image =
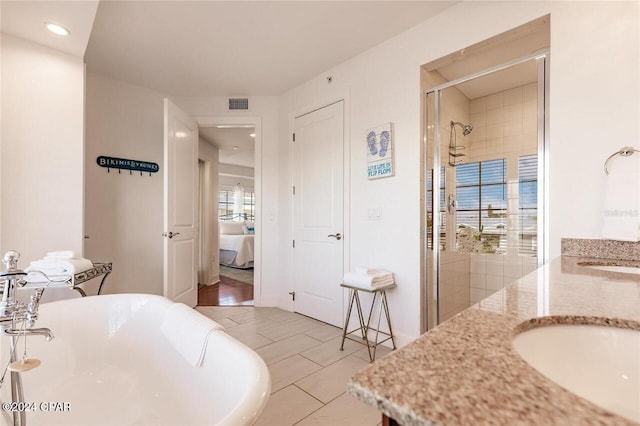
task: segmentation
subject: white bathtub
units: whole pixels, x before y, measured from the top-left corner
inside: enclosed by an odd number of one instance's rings
[[[36,327],[50,327],[56,338],[48,343],[42,336],[28,336],[27,349],[29,358],[39,358],[42,362],[40,367],[22,374],[25,401],[32,404],[26,418],[28,425],[241,425],[254,423],[269,397],[271,383],[267,367],[257,354],[222,331],[215,331],[210,334],[203,364],[199,368],[191,364],[164,338],[161,327],[166,310],[173,302],[159,296],[127,294],[97,296],[56,302],[42,305]],[[2,370],[6,364],[9,338],[1,336]],[[2,388],[2,402],[10,401],[10,386],[8,378]],[[17,353],[22,357],[23,347],[21,338]],[[2,422],[10,420],[3,411]],[[63,411],[44,411],[58,408]]]

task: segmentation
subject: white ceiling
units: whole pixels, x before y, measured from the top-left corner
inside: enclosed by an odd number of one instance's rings
[[[279,95],[358,54],[452,6],[458,1],[164,1],[103,1],[99,6],[85,58],[89,70],[176,96],[228,96]]]
[[[249,135],[256,130],[252,127],[228,128],[206,127],[199,127],[199,136],[219,149],[219,163],[224,163],[254,168],[255,164],[254,160],[255,144],[255,139]],[[232,149],[235,145],[239,149]]]
[[[471,100],[534,82],[538,81],[538,68],[536,59],[533,59],[524,63],[472,80],[454,86],[461,91],[467,98]]]
[[[54,48],[73,55],[82,57],[85,52],[98,6],[98,0],[69,1],[5,1],[0,1],[0,29],[4,33],[27,39],[46,46]],[[45,26],[46,22],[54,23],[64,26],[72,33],[68,36],[58,36],[47,30]]]

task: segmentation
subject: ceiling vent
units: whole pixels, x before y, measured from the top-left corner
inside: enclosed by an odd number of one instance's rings
[[[228,108],[230,111],[233,110],[247,110],[249,109],[249,105],[248,98],[229,98],[228,103]]]

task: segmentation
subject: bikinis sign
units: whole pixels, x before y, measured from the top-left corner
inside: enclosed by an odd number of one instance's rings
[[[367,165],[368,179],[375,179],[392,176],[394,175],[393,160],[393,142],[392,123],[390,122],[367,130],[366,132],[367,152]]]
[[[151,173],[155,173],[159,171],[159,167],[157,163],[144,161],[103,156],[98,156],[96,160],[97,164],[101,167],[107,168],[108,173],[112,169],[117,169],[119,174],[123,170],[129,170],[131,175],[133,171],[140,172],[140,175],[147,172],[151,177]]]

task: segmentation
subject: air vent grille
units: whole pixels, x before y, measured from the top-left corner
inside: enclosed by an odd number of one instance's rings
[[[248,102],[248,98],[229,98],[228,107],[229,110],[248,110],[249,108]]]

